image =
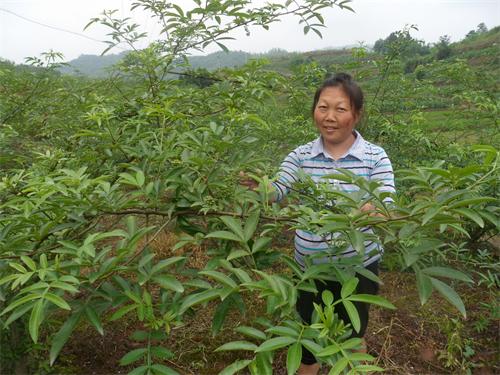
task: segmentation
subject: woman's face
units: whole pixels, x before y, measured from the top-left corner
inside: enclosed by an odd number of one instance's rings
[[[314,110],[314,121],[325,143],[332,147],[341,146],[353,141],[353,131],[359,117],[352,108],[350,100],[341,87],[326,87],[321,93],[317,104]]]

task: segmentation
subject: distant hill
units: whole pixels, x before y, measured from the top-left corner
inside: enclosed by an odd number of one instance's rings
[[[59,68],[62,74],[79,74],[92,77],[105,77],[109,68],[120,61],[127,53],[127,50],[118,54],[100,55],[81,55],[77,58],[67,63],[70,65]]]
[[[250,53],[242,51],[220,51],[202,56],[191,56],[188,60],[193,69],[203,68],[211,71],[223,68],[234,68],[246,64],[250,59],[265,58],[270,61],[269,69],[275,70],[284,73],[288,73],[296,67],[302,64],[314,61],[323,66],[330,66],[334,64],[344,64],[352,62],[352,49],[358,46],[353,45],[339,48],[324,49],[300,53],[287,51],[282,49],[273,49],[265,53]],[[499,59],[500,53],[500,27],[496,26],[487,32],[472,31],[461,41],[450,44],[451,51],[449,57],[454,58],[458,57],[466,59],[473,65],[488,66],[496,72],[500,69]],[[128,52],[123,52],[118,54],[111,54],[102,56],[96,55],[82,55],[68,63],[70,65],[59,69],[64,74],[80,74],[91,77],[105,77],[112,66],[120,61]],[[416,61],[415,64],[429,62],[435,59],[435,53],[431,53],[422,61]],[[368,53],[372,52],[371,46],[367,46]],[[420,56],[409,57],[418,60],[422,57]],[[436,47],[432,47],[430,51],[434,51]]]
[[[295,54],[282,49],[273,49],[268,52],[260,54],[240,51],[219,51],[203,56],[192,56],[188,58],[190,64],[193,69],[202,68],[212,71],[222,68],[232,68],[241,66],[247,63],[250,59],[265,58],[269,59],[283,57],[288,57]],[[68,62],[69,65],[61,68],[60,71],[64,74],[80,74],[91,77],[103,77],[107,75],[108,70],[126,56],[127,51],[117,54],[111,54],[102,56],[98,55],[82,55],[75,59]]]

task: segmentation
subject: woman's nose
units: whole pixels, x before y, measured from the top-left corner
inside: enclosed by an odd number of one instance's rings
[[[325,119],[328,121],[335,121],[336,119],[334,111],[327,111]]]

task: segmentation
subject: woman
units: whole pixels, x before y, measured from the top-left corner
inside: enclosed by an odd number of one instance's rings
[[[323,82],[315,93],[312,109],[313,120],[319,132],[319,137],[313,141],[298,147],[287,156],[281,165],[277,180],[273,184],[276,194],[276,200],[280,200],[290,191],[293,184],[299,180],[299,172],[308,174],[315,183],[324,182],[323,176],[336,173],[336,169],[346,169],[369,180],[377,180],[381,182],[380,191],[395,192],[393,171],[390,161],[383,149],[363,139],[355,128],[360,119],[363,107],[363,92],[347,73],[339,73]],[[336,257],[326,256],[322,258],[319,252],[328,250],[330,246],[322,237],[304,230],[297,230],[295,236],[295,260],[304,270],[306,266],[305,257],[315,255],[313,262],[334,261],[340,257],[351,257],[359,254],[350,246]],[[318,293],[299,291],[297,309],[304,321],[310,324],[313,310],[313,303],[321,304],[321,294],[323,290],[330,290],[337,300],[340,294],[341,284],[334,282],[320,283],[316,283]],[[365,241],[365,255],[362,260],[365,267],[374,273],[378,274],[378,263],[383,249],[375,242]],[[313,355],[303,347],[302,363],[298,371],[298,375],[318,374],[319,365]],[[357,294],[377,294],[378,284],[358,274]],[[356,303],[361,322],[361,330],[352,337],[363,337],[368,323],[368,304]],[[352,192],[358,189],[355,185],[335,180],[330,180],[336,189],[346,192]],[[341,304],[336,306],[336,312],[345,323],[351,323],[347,314]],[[362,207],[362,211],[371,211],[375,207],[369,203]],[[365,228],[365,232],[372,233],[370,228]]]

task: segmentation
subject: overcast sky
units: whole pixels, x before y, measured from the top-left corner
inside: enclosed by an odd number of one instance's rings
[[[281,48],[290,51],[304,51],[355,44],[361,42],[372,45],[378,38],[384,38],[393,31],[400,29],[409,24],[417,24],[419,31],[411,32],[414,37],[433,44],[443,35],[450,35],[453,42],[463,38],[468,31],[476,28],[479,23],[484,22],[489,29],[500,24],[500,0],[354,0],[351,4],[356,13],[336,8],[324,12],[327,29],[323,29],[323,40],[312,33],[306,36],[302,35],[302,26],[298,25],[296,19],[286,19],[279,24],[274,24],[269,31],[255,30],[249,38],[243,32],[236,34],[237,40],[226,44],[231,49],[252,52],[265,52],[273,48]],[[98,41],[105,38],[105,29],[95,27],[82,31],[90,18],[98,16],[103,9],[118,9],[120,15],[133,17],[150,34],[149,41],[154,40],[157,26],[146,14],[139,12],[130,13],[131,0],[0,0],[0,57],[20,63],[28,56],[37,56],[42,52],[52,50],[62,52],[68,61],[82,54],[100,54],[106,45]],[[177,4],[193,5],[192,0],[177,0]],[[119,53],[117,49],[110,52]]]

